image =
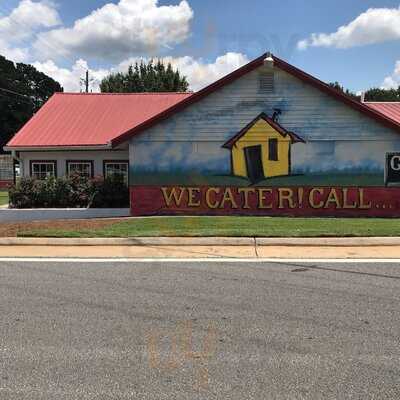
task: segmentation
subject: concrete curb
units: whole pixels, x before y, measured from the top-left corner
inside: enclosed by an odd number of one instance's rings
[[[174,238],[164,237],[140,237],[136,238],[0,238],[0,246],[20,245],[23,246],[254,246],[255,242],[254,238],[190,238],[178,237]]]
[[[383,246],[400,246],[400,237],[347,237],[343,238],[335,237],[330,238],[257,238],[256,242],[258,246],[276,246],[319,247],[324,246],[333,247],[360,247]]]
[[[126,217],[130,216],[130,208],[101,209],[97,208],[81,208],[49,209],[17,209],[1,208],[0,206],[0,222],[5,222],[15,223],[20,222],[49,221],[60,220],[83,219],[116,218]]]
[[[400,246],[400,237],[337,238],[255,238],[245,237],[241,238],[219,237],[203,237],[199,238],[185,237],[138,237],[136,238],[0,238],[0,246],[257,246],[261,247],[268,246],[312,247],[363,247],[386,246]]]

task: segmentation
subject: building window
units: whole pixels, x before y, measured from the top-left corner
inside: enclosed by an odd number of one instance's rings
[[[128,184],[129,167],[129,162],[127,161],[120,161],[117,160],[113,161],[104,161],[104,177],[107,178],[114,176],[122,176],[126,184]]]
[[[73,160],[75,161],[67,161],[67,172],[68,176],[70,176],[74,174],[78,174],[83,177],[88,178],[92,178],[94,174],[93,169],[93,161],[77,161]]]
[[[55,177],[57,176],[56,169],[56,165],[57,165],[56,161],[31,161],[30,166],[30,173],[32,178],[40,180],[43,180],[50,177]]]
[[[272,161],[278,161],[278,139],[269,139],[268,143],[269,151],[269,160]]]

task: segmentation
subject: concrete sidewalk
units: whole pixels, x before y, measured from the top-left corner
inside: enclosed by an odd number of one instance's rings
[[[253,259],[271,258],[300,259],[347,259],[351,258],[362,259],[400,259],[400,238],[234,238],[137,238],[121,239],[117,238],[75,239],[7,238],[0,238],[0,257],[98,258],[220,258]]]

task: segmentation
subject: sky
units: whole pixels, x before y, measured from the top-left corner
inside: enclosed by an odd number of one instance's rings
[[[129,65],[140,59],[160,58],[169,61],[187,77],[192,90],[198,90],[253,59],[268,51],[326,82],[338,81],[345,87],[357,92],[373,87],[398,87],[400,83],[400,0],[249,0],[245,1],[235,0],[0,0],[0,54],[15,62],[27,62],[59,81],[66,91],[81,91],[81,81],[86,69],[90,70],[92,91],[97,91],[99,82],[110,72],[125,71]]]

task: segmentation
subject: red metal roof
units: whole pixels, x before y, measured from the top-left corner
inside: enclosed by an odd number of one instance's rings
[[[126,94],[55,94],[41,109],[14,137],[6,146],[15,148],[22,147],[49,147],[88,146],[105,145],[111,142],[113,147],[125,142],[135,135],[193,104],[222,87],[261,66],[267,56],[273,57],[275,66],[298,78],[340,101],[357,111],[400,133],[400,119],[399,112],[387,109],[388,104],[375,107],[375,103],[362,103],[355,100],[325,83],[278,58],[267,53],[196,93],[162,93]]]
[[[55,93],[30,121],[19,131],[7,145],[9,147],[17,147],[90,146],[105,145],[115,138],[127,131],[139,125],[175,104],[192,95],[192,93],[152,93],[130,94],[93,94],[71,93]]]
[[[389,118],[398,123],[400,123],[400,102],[366,102],[368,103],[363,103],[367,106],[372,109],[379,112]]]

